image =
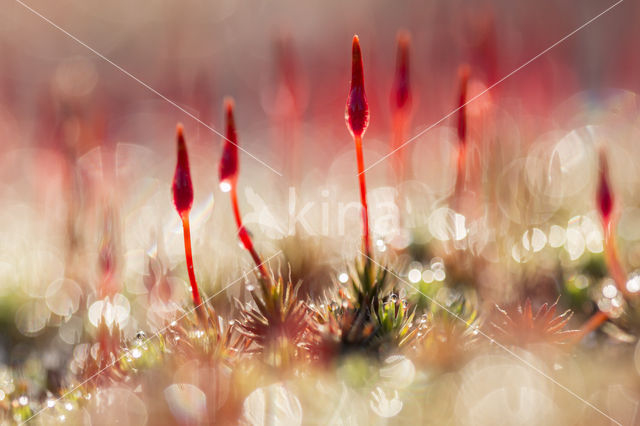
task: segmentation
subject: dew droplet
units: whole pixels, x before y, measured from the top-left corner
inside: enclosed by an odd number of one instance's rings
[[[603,295],[608,298],[614,298],[617,294],[617,290],[614,284],[608,284],[603,287],[602,292]]]
[[[421,278],[422,274],[421,270],[414,268],[416,269],[412,269],[409,271],[407,276],[410,282],[415,284],[419,282]]]
[[[627,290],[631,293],[637,293],[640,289],[640,275],[636,273],[634,273],[631,278],[627,281],[626,286]]]

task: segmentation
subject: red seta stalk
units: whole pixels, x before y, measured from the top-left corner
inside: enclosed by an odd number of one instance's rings
[[[230,99],[225,99],[226,125],[226,137],[220,162],[219,171],[220,188],[224,192],[230,192],[231,203],[238,230],[238,235],[244,247],[248,250],[262,277],[266,282],[270,281],[270,276],[262,260],[256,251],[248,231],[244,227],[238,205],[237,190],[237,184],[239,167],[238,156],[238,141],[233,111],[234,107],[234,102]]]
[[[365,175],[364,170],[364,162],[362,148],[362,137],[366,130],[369,124],[369,110],[365,92],[364,84],[363,67],[361,50],[358,37],[356,34],[353,39],[352,50],[352,75],[350,88],[346,104],[345,119],[349,130],[354,138],[356,151],[361,200],[363,223],[363,250],[367,259],[366,262],[370,263],[370,238],[368,220],[368,212]]]
[[[177,124],[177,162],[172,187],[173,201],[177,211],[182,221],[183,229],[186,261],[193,299],[196,311],[201,320],[205,320],[204,308],[197,285],[193,264],[190,232],[189,215],[193,202],[194,197],[189,164],[188,154],[184,137],[182,124]]]
[[[600,327],[603,323],[607,321],[609,317],[606,313],[599,310],[589,318],[582,326],[577,334],[573,338],[573,342],[576,343],[580,341],[586,336]]]
[[[399,32],[397,39],[397,48],[396,71],[391,93],[390,101],[393,118],[393,128],[392,151],[394,151],[402,145],[406,129],[410,116],[412,104],[412,97],[410,87],[409,62],[410,56],[409,57],[410,38],[407,32]],[[395,166],[396,178],[399,184],[404,181],[404,149],[399,149],[395,155]]]
[[[470,74],[469,66],[465,65],[460,67],[458,74],[459,76],[459,95],[458,102],[457,125],[458,146],[456,183],[455,192],[455,199],[458,200],[464,189],[466,182],[466,163],[467,141],[467,113],[466,109],[468,81]]]

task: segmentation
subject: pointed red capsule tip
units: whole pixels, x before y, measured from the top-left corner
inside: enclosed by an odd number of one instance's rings
[[[604,152],[600,152],[599,165],[599,179],[596,197],[597,204],[602,220],[608,223],[610,219],[613,208],[614,201],[613,200],[613,196],[609,182],[608,167],[606,156]]]
[[[226,137],[220,162],[219,173],[219,177],[221,189],[225,192],[231,189],[231,186],[237,178],[238,168],[238,147],[237,136],[234,117],[234,101],[228,97],[225,101],[226,129]]]
[[[351,84],[346,106],[345,117],[349,130],[354,136],[359,137],[363,135],[367,128],[369,123],[369,110],[364,87],[363,67],[361,50],[358,37],[356,34],[353,39],[352,50],[352,73]]]
[[[174,205],[181,216],[189,212],[193,202],[193,188],[191,179],[188,155],[182,125],[178,123],[177,128],[177,162],[173,182],[172,189]]]
[[[399,111],[410,107],[411,103],[411,98],[409,72],[409,58],[410,37],[408,33],[403,31],[398,34],[397,43],[397,48],[396,71],[391,101],[392,107]]]
[[[458,72],[459,80],[458,119],[458,124],[457,128],[458,132],[458,139],[462,145],[466,145],[467,131],[467,116],[466,111],[467,93],[467,89],[470,72],[469,66],[465,64],[460,67]]]

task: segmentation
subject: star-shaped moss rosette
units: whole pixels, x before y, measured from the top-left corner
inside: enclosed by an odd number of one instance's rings
[[[78,381],[85,383],[88,388],[119,381],[124,379],[126,375],[119,362],[124,353],[124,343],[122,334],[119,326],[116,322],[109,327],[103,315],[98,323],[96,335],[96,340],[93,344],[86,346],[86,350],[82,357],[84,361],[79,367]]]
[[[261,353],[264,361],[271,365],[278,367],[288,366],[294,359],[303,358],[307,334],[311,333],[308,320],[310,309],[306,302],[298,298],[299,285],[294,285],[290,281],[280,276],[268,284],[261,281],[260,289],[250,292],[255,307],[235,301],[241,317],[237,327],[250,343],[247,349],[249,353]]]
[[[544,303],[535,311],[533,310],[531,300],[527,299],[523,305],[518,305],[506,308],[502,308],[496,305],[493,318],[488,324],[488,331],[496,340],[504,344],[524,347],[534,344],[566,345],[573,342],[580,330],[566,329],[573,314],[571,310],[567,310],[558,315],[557,313],[558,301],[552,304]]]
[[[392,292],[379,304],[376,314],[378,325],[375,335],[376,338],[382,340],[382,345],[395,349],[403,347],[411,343],[413,338],[417,335],[418,329],[412,325],[415,315],[415,308],[410,308],[406,297],[400,297],[397,292]]]
[[[474,345],[478,343],[479,333],[478,329],[480,322],[478,312],[472,299],[462,296],[448,300],[434,302],[434,298],[430,298],[430,302],[423,314],[415,320],[414,328],[418,331],[412,344],[414,360],[420,365],[432,370],[452,371],[459,367],[466,360],[472,356]]]
[[[414,315],[414,308],[410,307],[406,298],[398,295],[402,292],[394,290],[391,284],[392,276],[388,269],[380,266],[376,263],[355,261],[348,283],[338,285],[334,290],[325,296],[322,304],[312,306],[313,313],[310,319],[310,325],[315,331],[311,336],[313,340],[309,344],[310,350],[315,358],[325,361],[330,361],[340,356],[353,352],[359,352],[376,357],[380,357],[409,343],[416,333],[412,323]]]

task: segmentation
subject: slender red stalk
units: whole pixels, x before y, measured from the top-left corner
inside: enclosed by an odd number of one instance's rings
[[[362,140],[361,136],[354,136],[355,140],[357,159],[357,163],[359,175],[359,183],[362,209],[363,231],[363,249],[368,258],[370,255],[370,242],[368,218],[368,208],[366,192],[366,185],[364,169],[364,164],[362,146]]]
[[[172,187],[173,201],[177,211],[181,218],[183,227],[185,254],[193,301],[197,312],[201,319],[204,319],[204,309],[198,288],[194,271],[193,265],[189,219],[189,215],[193,202],[193,188],[191,179],[188,155],[186,144],[183,133],[183,128],[181,124],[177,125],[177,162]]]
[[[580,341],[586,336],[600,327],[609,318],[607,314],[601,311],[598,311],[590,317],[582,326],[577,334],[573,338],[572,342],[577,343]]]
[[[366,186],[364,168],[364,162],[362,148],[362,137],[368,127],[369,121],[369,110],[365,92],[363,70],[362,55],[358,37],[356,34],[353,39],[352,50],[352,74],[350,90],[348,96],[346,105],[345,118],[347,125],[355,141],[360,189],[363,221],[363,248],[368,264],[370,256],[370,241],[368,221],[368,210],[366,192]]]
[[[397,49],[396,72],[391,93],[391,107],[393,115],[393,130],[392,151],[397,150],[395,154],[395,171],[398,182],[404,181],[404,150],[398,148],[403,144],[406,127],[409,119],[412,103],[412,99],[410,87],[409,62],[409,54],[410,38],[407,32],[400,32],[397,39]]]
[[[239,167],[238,158],[238,141],[233,112],[234,105],[231,99],[225,100],[226,122],[226,138],[220,163],[219,173],[220,185],[221,189],[225,192],[230,192],[231,203],[238,230],[239,239],[250,254],[264,280],[270,281],[270,276],[262,260],[255,249],[249,233],[244,226],[242,220],[238,205],[237,190],[237,184]]]
[[[459,95],[458,102],[457,125],[458,144],[457,167],[457,173],[455,193],[457,199],[463,191],[466,181],[466,162],[467,140],[467,113],[466,108],[468,79],[469,81],[470,70],[467,65],[462,65],[459,70]]]
[[[193,299],[196,306],[200,305],[202,302],[199,293],[195,276],[192,257],[192,252],[190,230],[190,225],[189,218],[187,214],[181,216],[183,227],[184,240],[185,250],[185,255],[187,260],[188,274],[191,285]]]

